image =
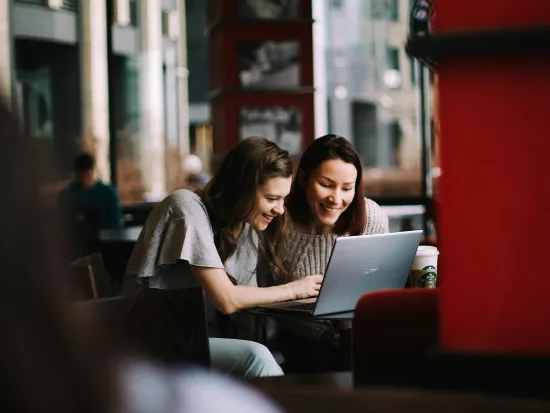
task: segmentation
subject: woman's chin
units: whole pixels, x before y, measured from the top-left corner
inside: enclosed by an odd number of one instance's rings
[[[259,223],[254,223],[252,226],[255,230],[260,231],[265,231],[267,228],[269,224],[268,223],[258,222]]]

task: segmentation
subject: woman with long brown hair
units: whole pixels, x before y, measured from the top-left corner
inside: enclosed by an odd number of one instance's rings
[[[284,273],[279,259],[287,220],[284,214],[284,201],[290,190],[292,169],[289,153],[265,138],[254,137],[243,140],[226,155],[214,176],[202,191],[178,190],[171,194],[153,209],[141,233],[127,266],[123,293],[128,294],[142,288],[177,289],[200,284],[209,300],[219,311],[225,314],[267,303],[317,296],[320,286],[321,276],[311,276],[283,285],[261,288],[257,286],[256,270],[260,256]],[[213,367],[242,376],[281,375],[282,371],[267,348],[258,343],[224,337],[210,339],[210,349]]]
[[[287,209],[292,222],[285,242],[284,265],[286,272],[278,274],[275,284],[302,279],[312,274],[322,274],[327,266],[333,245],[337,237],[376,234],[388,232],[388,218],[377,204],[364,196],[362,177],[362,165],[359,155],[351,143],[343,137],[331,134],[318,138],[307,148],[302,157],[287,202]],[[337,338],[342,327],[328,321],[304,320],[283,316],[277,317],[282,352],[285,359],[285,371],[292,372],[345,370],[350,368],[347,358],[348,349],[340,347]]]

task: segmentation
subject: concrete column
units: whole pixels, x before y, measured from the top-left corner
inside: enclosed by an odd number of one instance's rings
[[[110,181],[109,142],[109,118],[107,48],[107,13],[105,1],[98,1],[84,0],[80,2],[81,30],[80,48],[81,52],[81,78],[83,121],[83,133],[85,143],[93,148],[98,176],[104,181]]]
[[[177,44],[165,44],[166,49],[164,57],[165,69],[165,80],[164,84],[166,96],[165,97],[165,116],[166,120],[165,127],[166,145],[169,150],[173,150],[180,147],[179,125],[179,121],[178,80]]]
[[[145,186],[147,190],[146,197],[152,199],[159,199],[164,197],[166,192],[165,144],[164,115],[163,70],[162,15],[161,0],[142,0],[138,2],[140,19],[141,49],[141,65],[142,123],[140,142],[140,165]]]
[[[313,46],[314,78],[315,96],[314,94],[315,107],[315,138],[323,136],[328,133],[328,115],[327,101],[328,97],[327,86],[327,41],[328,21],[329,15],[327,2],[312,1],[312,16],[315,21],[313,28],[313,37],[314,39]]]
[[[8,0],[0,0],[0,97],[4,100],[6,104],[11,105],[11,89],[12,85],[11,72],[11,46],[10,23],[10,5]]]

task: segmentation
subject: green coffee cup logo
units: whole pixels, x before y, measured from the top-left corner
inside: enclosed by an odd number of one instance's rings
[[[437,275],[435,271],[436,270],[434,266],[429,265],[429,266],[424,267],[422,270],[423,273],[419,280],[419,286],[423,288],[435,288],[437,283]]]

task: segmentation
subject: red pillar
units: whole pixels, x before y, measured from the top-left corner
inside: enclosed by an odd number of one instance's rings
[[[438,63],[439,85],[439,116],[441,132],[441,159],[443,174],[441,179],[439,227],[442,271],[445,281],[441,288],[441,339],[444,350],[518,353],[535,352],[550,353],[550,219],[548,215],[550,198],[550,54],[547,49],[528,51],[516,49],[497,54],[490,50],[476,57],[467,53],[441,58]],[[532,0],[476,0],[469,3],[462,0],[437,0],[437,36],[460,31],[474,33],[489,30],[509,31],[550,25],[550,1]]]

